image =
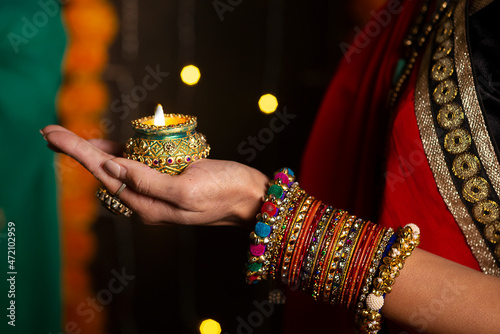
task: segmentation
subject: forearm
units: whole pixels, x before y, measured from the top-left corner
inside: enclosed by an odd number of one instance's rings
[[[500,316],[500,279],[482,273],[422,250],[417,249],[407,260],[404,268],[396,281],[392,293],[388,294],[382,312],[386,318],[393,320],[418,332],[441,333],[498,333],[500,326],[498,321]]]

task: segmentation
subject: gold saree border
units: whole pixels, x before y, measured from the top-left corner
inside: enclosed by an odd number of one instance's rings
[[[425,152],[438,189],[446,205],[466,238],[467,243],[483,272],[495,276],[500,276],[500,270],[497,265],[494,258],[475,224],[454,183],[445,159],[443,151],[438,139],[431,107],[429,87],[429,67],[432,43],[428,43],[419,71],[419,75],[415,91],[415,112],[423,146]],[[465,9],[466,1],[460,0],[455,9],[454,18],[455,22],[458,16],[459,25],[465,34]],[[477,99],[472,76],[468,77],[472,81],[472,89],[460,90],[462,98],[466,96],[470,108],[471,93]],[[456,44],[459,34],[455,32],[456,26],[454,30]],[[463,68],[456,66],[458,73],[462,72]],[[475,128],[479,127],[477,118],[475,118]],[[482,118],[481,109],[476,109],[475,114],[480,113]],[[463,50],[462,55],[468,58],[468,49],[464,55]],[[464,82],[462,77],[462,84],[471,84],[469,81]],[[455,55],[459,52],[455,48]],[[460,66],[466,66],[462,62]]]
[[[460,40],[467,41],[466,30],[465,1],[461,1],[457,6],[455,16],[454,14],[455,37],[454,41],[455,47],[455,66],[457,70],[458,86],[462,101],[464,112],[468,120],[473,141],[475,142],[478,154],[484,168],[496,193],[500,195],[500,167],[493,144],[489,135],[476,91],[469,51],[467,43],[459,43]]]

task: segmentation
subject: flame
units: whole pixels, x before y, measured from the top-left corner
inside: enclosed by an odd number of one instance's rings
[[[161,105],[162,104],[158,104],[155,112],[154,123],[155,126],[165,126],[165,118],[163,109]]]

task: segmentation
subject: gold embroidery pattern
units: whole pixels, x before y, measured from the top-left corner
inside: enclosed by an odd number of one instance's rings
[[[447,39],[438,47],[433,55],[433,60],[438,60],[441,58],[449,55],[453,47],[453,43],[452,43],[451,39]]]
[[[457,104],[452,102],[443,106],[439,111],[437,117],[437,121],[440,127],[446,130],[452,130],[456,128],[461,125],[464,119],[464,113],[461,106]]]
[[[480,177],[472,177],[465,182],[462,190],[462,194],[465,199],[470,202],[474,203],[485,200],[488,196],[490,194],[490,190],[488,182],[484,178]]]
[[[471,138],[469,134],[465,129],[460,128],[451,131],[446,134],[444,142],[444,146],[447,151],[452,154],[459,154],[465,152],[470,147],[471,143]]]
[[[473,208],[473,213],[474,217],[478,222],[488,224],[496,224],[499,217],[498,212],[498,196],[500,189],[500,166],[491,140],[489,135],[476,92],[469,52],[468,43],[464,42],[468,40],[466,32],[467,2],[462,0],[458,3],[454,17],[454,22],[455,30],[454,34],[455,42],[454,59],[456,71],[458,87],[462,100],[463,109],[469,124],[472,141],[476,144],[477,156],[481,162],[482,168],[489,181],[489,200],[484,200],[475,204]],[[493,255],[497,262],[495,266],[497,268],[500,261],[500,245],[495,246],[493,242],[488,245],[490,249],[494,249]],[[488,237],[484,235],[487,242],[491,242]],[[482,6],[487,5],[484,1]]]
[[[473,143],[478,143],[469,115],[465,109],[471,92],[463,91],[458,78],[465,68],[457,64],[456,56],[468,56],[468,50],[459,52],[456,40],[465,41],[465,35],[458,36],[457,27],[465,29],[465,0],[459,0],[452,18],[441,21],[434,37],[434,45],[430,45],[423,60],[415,94],[415,110],[423,144],[439,190],[444,200],[464,234],[469,245],[483,272],[500,277],[500,270],[494,256],[500,260],[500,246],[496,247],[493,253],[487,243],[494,239],[497,234],[496,226],[500,213],[499,205],[492,198],[492,188],[487,179],[491,179],[493,174],[500,180],[500,173],[492,174],[487,171],[481,154],[476,155],[472,147]],[[481,229],[486,235],[482,238],[479,227],[474,220],[488,227],[488,237],[485,230]],[[433,108],[438,111],[435,116],[439,128],[435,128]],[[431,48],[435,49],[431,57]],[[482,177],[485,172],[488,178]],[[432,106],[432,101],[438,106]],[[477,108],[476,113],[482,113]],[[480,150],[474,145],[474,149]]]
[[[498,222],[497,222],[493,224],[489,224],[485,227],[484,232],[485,235],[488,240],[489,241],[494,244],[498,243],[500,240],[500,223]]]
[[[441,106],[453,101],[458,93],[458,88],[455,82],[450,79],[446,79],[448,80],[441,81],[434,90],[433,95],[434,100],[437,104]]]
[[[431,78],[436,81],[441,81],[447,79],[451,77],[453,73],[453,61],[451,58],[447,57],[442,57],[444,58],[439,58],[433,66],[431,70]]]

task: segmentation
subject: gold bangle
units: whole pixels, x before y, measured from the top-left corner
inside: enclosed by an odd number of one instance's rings
[[[373,287],[372,292],[366,297],[366,308],[360,312],[359,326],[361,333],[376,333],[380,330],[382,317],[380,311],[384,304],[384,295],[392,291],[392,287],[401,270],[404,266],[405,260],[411,255],[413,251],[420,243],[420,229],[414,224],[408,224],[403,228],[399,228],[399,233],[398,238],[391,248],[387,256],[383,258],[382,263],[379,269],[379,273],[373,282]]]

